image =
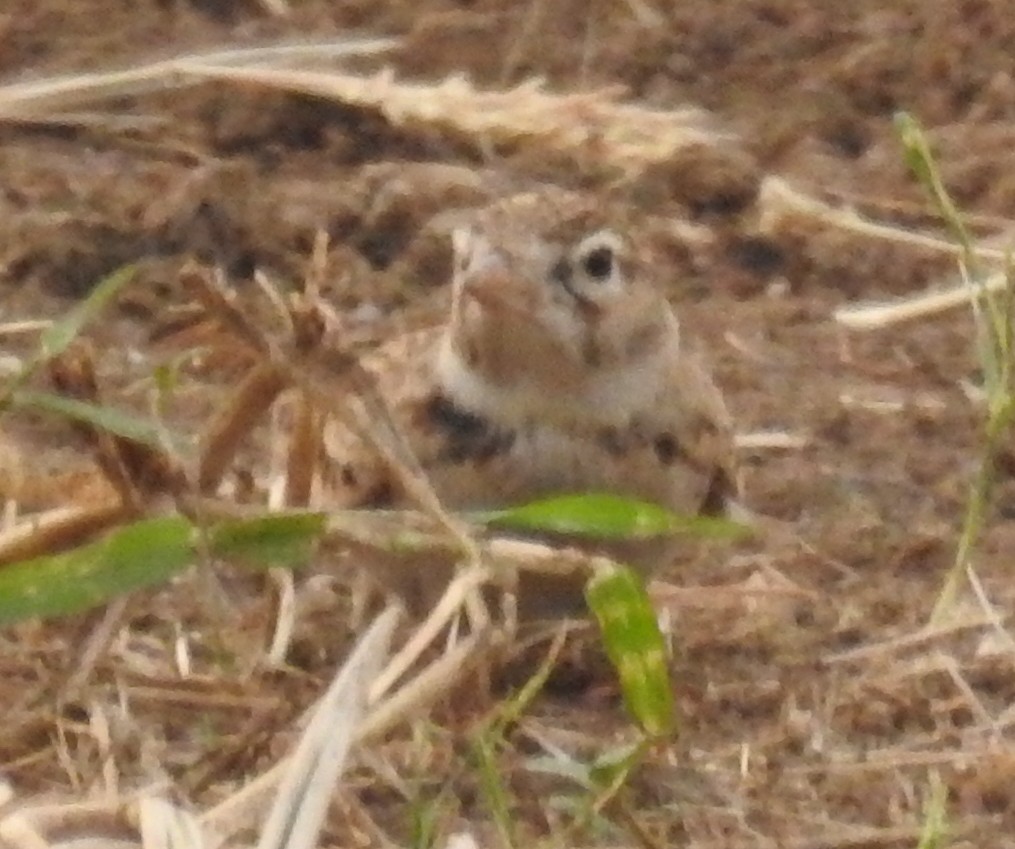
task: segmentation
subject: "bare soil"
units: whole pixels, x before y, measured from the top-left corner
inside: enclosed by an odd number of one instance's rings
[[[1009,3],[981,0],[947,4],[781,0],[561,3],[293,0],[288,18],[273,18],[252,0],[8,1],[0,12],[0,78],[107,69],[202,47],[358,33],[402,36],[385,60],[402,79],[437,80],[462,71],[482,87],[502,88],[540,74],[558,91],[622,83],[629,98],[667,109],[699,104],[736,137],[734,157],[684,162],[664,179],[619,186],[509,150],[480,152],[456,139],[392,125],[365,110],[216,84],[122,99],[65,122],[0,120],[0,320],[59,316],[103,275],[128,262],[139,263],[140,280],[89,335],[114,372],[126,347],[142,348],[166,307],[180,303],[179,272],[190,260],[223,267],[232,286],[254,298],[257,269],[285,282],[302,278],[318,228],[329,233],[339,309],[369,303],[395,319],[439,297],[445,259],[417,234],[444,207],[479,202],[505,185],[559,182],[624,199],[641,213],[692,222],[706,238],[673,251],[672,293],[687,327],[706,341],[741,432],[786,431],[801,443],[747,452],[746,488],[751,508],[786,521],[801,540],[717,551],[667,576],[679,653],[673,665],[682,722],[679,746],[654,758],[633,783],[630,805],[658,846],[915,846],[933,772],[945,782],[954,846],[1009,846],[1015,833],[1015,753],[1011,740],[1015,659],[972,602],[958,605],[960,626],[918,639],[951,561],[981,441],[981,412],[963,388],[980,380],[968,310],[866,334],[833,322],[833,309],[854,300],[903,295],[949,278],[949,257],[819,226],[765,228],[758,193],[763,177],[777,175],[815,196],[896,225],[932,231],[935,216],[906,169],[893,128],[894,112],[907,109],[930,128],[946,182],[981,234],[1005,232],[1015,198],[1015,89],[1009,61],[1015,26]],[[286,750],[288,722],[315,696],[350,644],[342,595],[326,581],[302,620],[285,670],[257,668],[251,644],[268,638],[274,602],[272,583],[232,577],[238,602],[228,611],[209,611],[193,581],[132,598],[125,629],[82,692],[57,702],[95,618],[18,626],[2,635],[0,762],[18,794],[98,792],[111,757],[124,790],[153,777],[146,764],[157,762],[195,805],[206,806]],[[463,696],[438,709],[431,730],[381,751],[424,797],[448,787],[459,806],[441,827],[489,821],[462,743],[482,713]],[[408,842],[410,808],[392,782],[365,768],[332,809],[329,845],[381,845],[381,833]],[[621,735],[628,724],[615,697],[589,688],[535,702],[530,728],[588,753]],[[88,498],[64,470],[79,446],[61,427],[13,416],[3,424],[9,439],[32,462],[21,500],[52,507],[57,474],[62,497]],[[1001,496],[976,562],[984,593],[1004,621],[1014,611],[1011,456],[1001,464]],[[518,748],[503,756],[522,834],[547,835],[546,791],[524,767],[533,739],[519,731]],[[178,634],[192,639],[195,676],[180,683],[167,660]],[[99,716],[117,725],[103,744]],[[130,696],[131,711],[118,713],[118,693]]]

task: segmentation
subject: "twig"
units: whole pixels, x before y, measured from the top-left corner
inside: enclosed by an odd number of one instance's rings
[[[852,304],[838,309],[833,314],[836,321],[852,329],[865,330],[879,329],[939,314],[967,304],[984,293],[994,294],[1003,291],[1008,284],[1004,272],[997,272],[986,277],[975,287],[962,283],[943,289],[926,292],[889,302]]]

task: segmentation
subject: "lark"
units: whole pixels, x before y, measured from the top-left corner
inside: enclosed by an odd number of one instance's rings
[[[366,362],[441,501],[450,509],[480,509],[517,504],[559,494],[606,492],[654,502],[681,514],[722,514],[738,493],[730,416],[701,352],[687,335],[664,294],[665,271],[627,226],[612,220],[608,209],[582,195],[559,189],[543,189],[501,200],[462,219],[453,231],[453,273],[450,311],[443,326],[412,332],[381,347]],[[408,501],[384,463],[339,422],[331,422],[326,433],[327,452],[335,464],[335,497],[344,506],[406,506]],[[519,586],[519,609],[525,618],[572,616],[584,611],[581,580],[532,576]],[[438,596],[450,572],[422,559],[399,567],[394,589],[415,605]],[[603,550],[647,572],[666,561],[665,547],[643,541]]]

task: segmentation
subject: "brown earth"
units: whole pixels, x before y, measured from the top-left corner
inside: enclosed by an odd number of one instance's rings
[[[429,216],[448,206],[478,202],[503,186],[553,180],[623,197],[643,214],[691,221],[706,238],[674,246],[673,294],[687,325],[707,341],[741,432],[786,431],[805,441],[787,449],[759,448],[746,459],[749,506],[787,521],[804,542],[719,551],[667,577],[680,588],[673,602],[681,651],[673,668],[683,720],[679,754],[659,752],[632,783],[629,805],[658,846],[915,846],[933,773],[945,781],[953,846],[1008,846],[1015,829],[1012,654],[970,602],[955,629],[919,638],[951,561],[981,440],[981,412],[962,387],[979,379],[971,319],[965,310],[877,332],[857,333],[833,322],[832,310],[852,300],[912,293],[953,273],[948,257],[807,222],[765,228],[757,189],[765,175],[779,175],[800,190],[896,225],[933,231],[935,215],[907,172],[893,128],[893,113],[904,108],[929,128],[946,182],[982,236],[1005,231],[1015,197],[1015,88],[1009,64],[1015,24],[1008,2],[830,4],[821,0],[551,3],[293,0],[288,18],[273,18],[253,0],[8,1],[0,12],[0,75],[9,79],[103,69],[205,47],[363,32],[404,37],[386,59],[402,79],[436,80],[461,71],[490,89],[543,74],[556,91],[623,83],[628,97],[663,109],[699,104],[739,137],[727,155],[684,160],[664,175],[611,187],[581,170],[508,149],[485,151],[443,133],[394,126],[368,110],[214,84],[86,106],[64,120],[0,120],[0,321],[59,315],[100,277],[128,261],[140,264],[140,280],[90,335],[112,373],[124,362],[117,350],[142,346],[164,307],[180,302],[179,271],[190,259],[223,267],[236,290],[252,296],[255,269],[287,281],[302,276],[318,227],[331,236],[330,267],[344,271],[338,307],[370,302],[396,318],[428,300],[442,278],[442,257],[418,235]],[[18,793],[95,793],[111,756],[126,790],[153,776],[140,765],[153,759],[202,808],[279,755],[291,738],[277,734],[314,697],[350,643],[332,587],[302,618],[286,669],[264,672],[248,641],[266,641],[274,604],[271,586],[239,581],[235,609],[209,612],[190,582],[132,598],[125,628],[82,695],[55,701],[78,659],[71,648],[95,627],[93,618],[20,626],[1,636],[8,719],[0,733],[2,771]],[[489,820],[472,771],[459,766],[474,711],[456,706],[413,742],[397,740],[383,753],[424,799],[447,789],[457,806],[440,827]],[[330,846],[409,840],[409,804],[389,779],[364,767],[332,811]],[[620,706],[589,691],[562,701],[549,694],[534,705],[530,729],[588,754],[627,728]],[[1005,455],[998,505],[975,563],[984,592],[1003,620],[1013,612],[1011,457]],[[523,728],[502,761],[522,835],[548,833],[546,798],[565,791],[528,771],[524,758],[537,750]],[[78,447],[59,426],[13,416],[4,423],[8,439],[26,457],[39,504],[54,500],[39,470],[59,470]],[[165,662],[177,632],[191,638],[195,678],[181,685]],[[94,732],[100,714],[121,724],[105,749]],[[118,693],[134,693],[128,717],[116,716]]]

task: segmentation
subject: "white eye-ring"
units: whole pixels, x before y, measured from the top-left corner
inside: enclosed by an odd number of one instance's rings
[[[619,272],[617,258],[623,251],[624,243],[620,236],[610,230],[600,230],[582,239],[573,252],[575,266],[591,281],[599,284],[616,283]]]

